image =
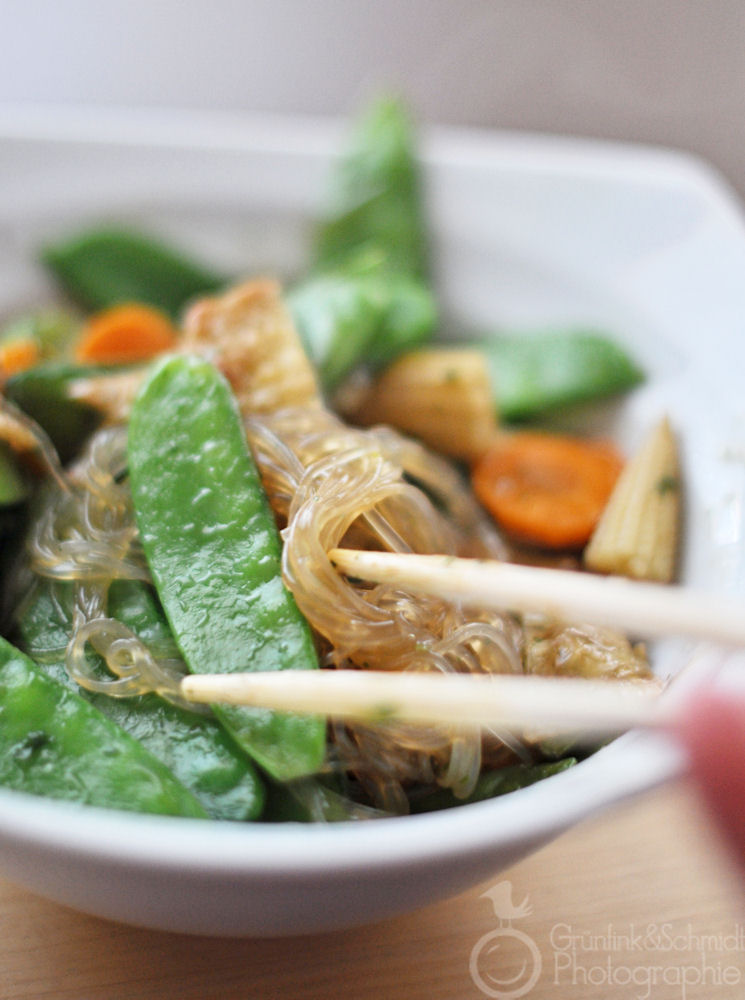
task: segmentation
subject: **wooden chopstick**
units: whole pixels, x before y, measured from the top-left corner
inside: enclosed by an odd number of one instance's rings
[[[655,637],[682,635],[734,645],[745,645],[745,600],[681,586],[647,583],[570,571],[510,564],[497,561],[442,556],[334,549],[328,554],[331,561],[345,574],[372,582],[398,585],[421,593],[461,602],[475,608],[542,613],[558,620],[587,624],[612,626],[636,635]]]
[[[313,671],[286,670],[270,672],[231,674],[188,675],[181,682],[181,694],[194,702],[244,705],[366,721],[371,723],[397,720],[429,724],[453,724],[466,727],[487,727],[516,733],[571,734],[592,738],[612,736],[635,727],[661,727],[669,722],[673,710],[661,695],[658,681],[608,681],[517,675],[469,675],[340,669]]]
[[[677,699],[662,696],[659,681],[610,681],[517,675],[474,675],[375,671],[345,669],[337,670],[191,675],[181,681],[181,695],[195,702],[234,704],[371,722],[399,721],[489,728],[514,733],[569,734],[589,739],[610,737],[633,728],[663,728],[671,726],[681,708]],[[610,626],[649,637],[684,635],[735,645],[745,645],[745,600],[679,586],[668,586],[566,571],[455,557],[333,549],[328,556],[341,572],[364,580],[396,585],[477,608],[540,613],[559,620]]]

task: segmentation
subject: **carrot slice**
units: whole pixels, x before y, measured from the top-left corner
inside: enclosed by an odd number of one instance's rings
[[[127,303],[109,308],[92,316],[84,327],[75,349],[75,358],[84,363],[110,364],[129,363],[146,360],[175,346],[179,335],[166,315],[149,306],[136,303]]]
[[[526,431],[504,436],[484,454],[472,469],[472,482],[476,496],[508,534],[523,542],[549,549],[578,549],[587,543],[622,468],[623,461],[617,450],[609,443],[583,440],[561,435]]]
[[[41,353],[37,342],[32,338],[19,338],[0,344],[0,373],[6,378],[32,367],[40,360]]]

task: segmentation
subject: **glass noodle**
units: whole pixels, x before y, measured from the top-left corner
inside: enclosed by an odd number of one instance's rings
[[[349,429],[326,409],[294,408],[246,421],[247,432],[270,500],[282,527],[284,579],[318,636],[324,666],[427,671],[522,672],[523,629],[511,615],[489,614],[470,619],[457,605],[384,586],[371,586],[343,578],[325,554],[336,545],[503,557],[505,549],[450,465],[389,429]],[[107,616],[107,590],[114,579],[150,579],[139,541],[126,476],[126,428],[114,427],[96,432],[79,460],[68,471],[69,489],[50,488],[42,515],[33,527],[29,550],[32,571],[42,577],[73,582],[75,589],[73,632],[65,654],[68,672],[83,687],[118,697],[154,690],[178,704],[177,683],[186,667],[168,650],[149,649],[126,625]],[[491,763],[521,753],[520,746],[489,733],[485,741],[472,732],[391,722],[373,726],[332,723],[330,729],[329,767],[352,773],[375,807],[391,814],[409,811],[406,787],[441,785],[464,797],[473,789],[486,752]],[[109,679],[92,669],[86,652],[88,643],[105,661],[112,675]]]

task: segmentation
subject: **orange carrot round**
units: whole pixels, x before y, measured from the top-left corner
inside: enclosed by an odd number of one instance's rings
[[[550,549],[578,549],[586,544],[609,497],[623,464],[623,459],[610,443],[581,440],[566,436],[524,431],[506,435],[488,450],[472,469],[473,488],[479,500],[506,532],[522,542]]]
[[[33,338],[20,338],[7,341],[0,345],[0,374],[6,378],[32,367],[40,360],[41,354],[38,343]]]
[[[75,350],[75,356],[78,361],[85,363],[107,364],[132,363],[146,360],[175,346],[178,338],[177,332],[168,317],[156,309],[136,302],[114,306],[92,316],[83,328]]]

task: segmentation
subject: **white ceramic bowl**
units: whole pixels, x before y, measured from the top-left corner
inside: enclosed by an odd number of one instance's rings
[[[745,235],[737,206],[719,180],[695,160],[665,152],[549,138],[437,131],[425,136],[424,153],[439,291],[446,313],[467,328],[595,323],[627,344],[649,373],[649,382],[622,404],[601,411],[622,443],[632,446],[663,409],[669,412],[684,441],[687,488],[687,537],[684,577],[701,585],[742,592],[742,451],[737,460],[745,303]],[[220,935],[279,935],[327,930],[380,919],[457,893],[497,873],[585,816],[669,777],[681,764],[676,750],[658,738],[628,734],[571,770],[507,797],[434,814],[328,827],[241,825],[119,814],[0,791],[0,868],[5,876],[35,891],[90,913],[152,928]],[[341,146],[339,124],[191,114],[171,115],[0,109],[0,301],[11,306],[33,303],[50,291],[33,255],[40,243],[92,221],[113,220],[143,226],[233,271],[287,273],[303,268],[308,225],[322,202],[329,165]],[[660,672],[674,671],[690,651],[686,643],[668,641],[654,651]]]

